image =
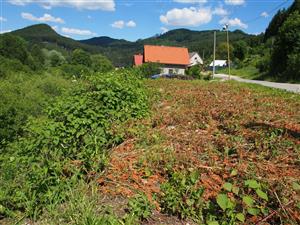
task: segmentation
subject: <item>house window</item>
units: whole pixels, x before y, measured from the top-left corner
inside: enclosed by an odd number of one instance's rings
[[[169,69],[169,74],[174,74],[174,70],[173,69]]]

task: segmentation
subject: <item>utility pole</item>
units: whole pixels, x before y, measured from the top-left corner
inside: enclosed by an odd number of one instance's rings
[[[215,60],[216,46],[216,31],[214,31],[214,42],[213,57],[213,80],[215,76]]]
[[[231,73],[230,69],[231,71],[230,57],[230,53],[229,38],[229,25],[227,24],[222,28],[226,30],[227,34],[227,44],[228,60],[228,69],[229,81],[230,79]]]
[[[227,26],[227,41],[228,55],[228,64],[229,76],[229,80],[230,80],[231,70],[230,72],[231,68],[230,55],[229,37],[228,24]]]

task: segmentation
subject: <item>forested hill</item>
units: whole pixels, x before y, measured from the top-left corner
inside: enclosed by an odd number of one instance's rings
[[[99,48],[92,47],[89,45],[84,44],[72,39],[72,38],[65,37],[59,34],[48,25],[46,24],[36,24],[38,25],[34,25],[30,26],[11,32],[11,34],[20,36],[21,37],[27,41],[32,44],[41,44],[49,49],[54,49],[62,51],[70,51],[76,49],[82,49],[91,53],[100,53],[102,50]]]
[[[194,31],[186,29],[180,29],[172,30],[164,34],[155,36],[145,39],[140,39],[134,42],[129,41],[122,39],[114,39],[106,36],[100,37],[96,37],[86,40],[77,41],[63,36],[55,32],[49,25],[43,24],[39,24],[31,26],[11,32],[14,34],[20,36],[32,44],[40,44],[49,49],[55,49],[63,52],[66,51],[70,51],[79,48],[91,53],[100,53],[108,57],[112,61],[115,66],[130,66],[132,62],[132,55],[143,51],[144,44],[162,45],[183,46],[188,47],[190,51],[196,51],[208,58],[212,56],[213,40],[213,31]],[[233,44],[237,41],[244,40],[250,45],[253,40],[258,38],[256,36],[247,34],[239,30],[237,30],[229,33],[231,44]],[[217,41],[219,44],[226,41],[226,36],[225,32],[217,31]]]
[[[115,63],[124,63],[127,65],[131,63],[133,54],[138,53],[143,51],[143,46],[146,44],[160,45],[181,46],[188,47],[190,51],[194,51],[199,52],[202,56],[204,52],[205,58],[212,56],[213,42],[213,31],[210,30],[206,31],[194,31],[186,29],[176,29],[161,35],[157,35],[146,39],[140,39],[135,42],[131,42],[123,40],[109,38],[107,37],[101,37],[85,40],[79,41],[82,43],[102,47],[104,51],[103,54],[109,57]],[[231,43],[233,44],[237,41],[244,40],[250,45],[254,40],[258,38],[257,36],[247,34],[239,30],[237,30],[229,33]],[[226,33],[221,31],[217,31],[217,42],[222,43],[226,41]]]

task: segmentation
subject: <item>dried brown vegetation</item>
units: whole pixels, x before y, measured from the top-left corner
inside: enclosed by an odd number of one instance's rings
[[[160,210],[160,206],[153,196],[160,194],[160,185],[167,180],[169,171],[200,171],[199,185],[204,187],[203,199],[212,201],[220,192],[225,182],[229,181],[237,186],[243,185],[244,180],[253,179],[267,185],[268,195],[271,200],[268,206],[270,210],[267,216],[248,216],[246,221],[250,223],[276,223],[282,221],[300,222],[299,204],[300,198],[299,191],[292,188],[294,182],[300,182],[300,96],[292,94],[260,87],[228,82],[223,83],[211,82],[163,80],[146,81],[146,85],[153,91],[152,117],[146,120],[138,127],[134,127],[128,135],[128,140],[112,151],[110,165],[99,179],[100,188],[103,192],[115,195],[132,196],[138,192],[144,192],[156,206],[157,210]],[[229,198],[235,198],[229,194]]]

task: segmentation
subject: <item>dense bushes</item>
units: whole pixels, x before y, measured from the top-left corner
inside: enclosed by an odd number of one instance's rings
[[[152,76],[152,75],[159,74],[161,72],[159,64],[155,63],[145,63],[137,67],[136,68],[136,73],[140,75],[141,77],[148,78]]]
[[[298,11],[297,11],[290,15],[280,28],[275,43],[274,50],[272,54],[271,60],[271,72],[280,75],[278,76],[283,76],[287,79],[295,80],[300,79],[300,71],[299,73],[300,63],[299,59],[300,57],[300,15]]]
[[[186,74],[195,78],[200,79],[202,78],[201,71],[201,69],[199,65],[196,65],[191,67],[187,70]]]
[[[55,49],[47,49],[41,44],[30,44],[20,37],[10,34],[2,34],[0,41],[0,78],[6,76],[9,71],[21,71],[28,70],[40,71],[40,70],[63,65],[67,68],[69,64],[70,65],[77,67],[74,76],[78,78],[78,71],[91,72],[105,72],[109,71],[113,69],[112,63],[104,56],[100,54],[95,55],[91,55],[87,52],[81,49],[76,49],[72,52],[62,51],[62,49],[57,50]],[[71,69],[68,68],[67,71],[71,73]],[[67,74],[72,77],[73,75]],[[13,66],[16,65],[16,68]]]
[[[97,54],[98,55],[92,55],[91,58],[91,65],[94,71],[97,72],[107,72],[113,69],[113,66],[111,62],[105,57],[101,55]]]
[[[15,74],[9,70],[10,76],[5,79],[0,80],[0,131],[0,149],[3,144],[14,140],[17,136],[22,134],[22,128],[25,124],[28,118],[32,116],[37,117],[43,115],[43,110],[47,103],[57,96],[62,95],[65,89],[71,88],[72,84],[61,77],[48,75],[37,75],[19,72]]]
[[[7,146],[0,158],[0,202],[1,214],[6,216],[18,211],[25,211],[28,216],[36,217],[44,207],[59,203],[65,200],[64,190],[67,186],[71,186],[82,174],[87,179],[106,165],[106,149],[122,140],[123,134],[115,128],[132,118],[141,118],[147,114],[148,107],[146,94],[141,83],[126,71],[122,71],[117,73],[99,74],[92,76],[85,82],[79,82],[69,93],[58,98],[46,111],[46,115],[37,119],[30,119],[21,138]]]
[[[16,59],[23,63],[24,64],[28,64],[29,59],[30,55],[27,50],[27,45],[25,41],[22,38],[8,34],[4,34],[6,35],[1,35],[0,42],[0,55],[6,58],[12,59]]]

